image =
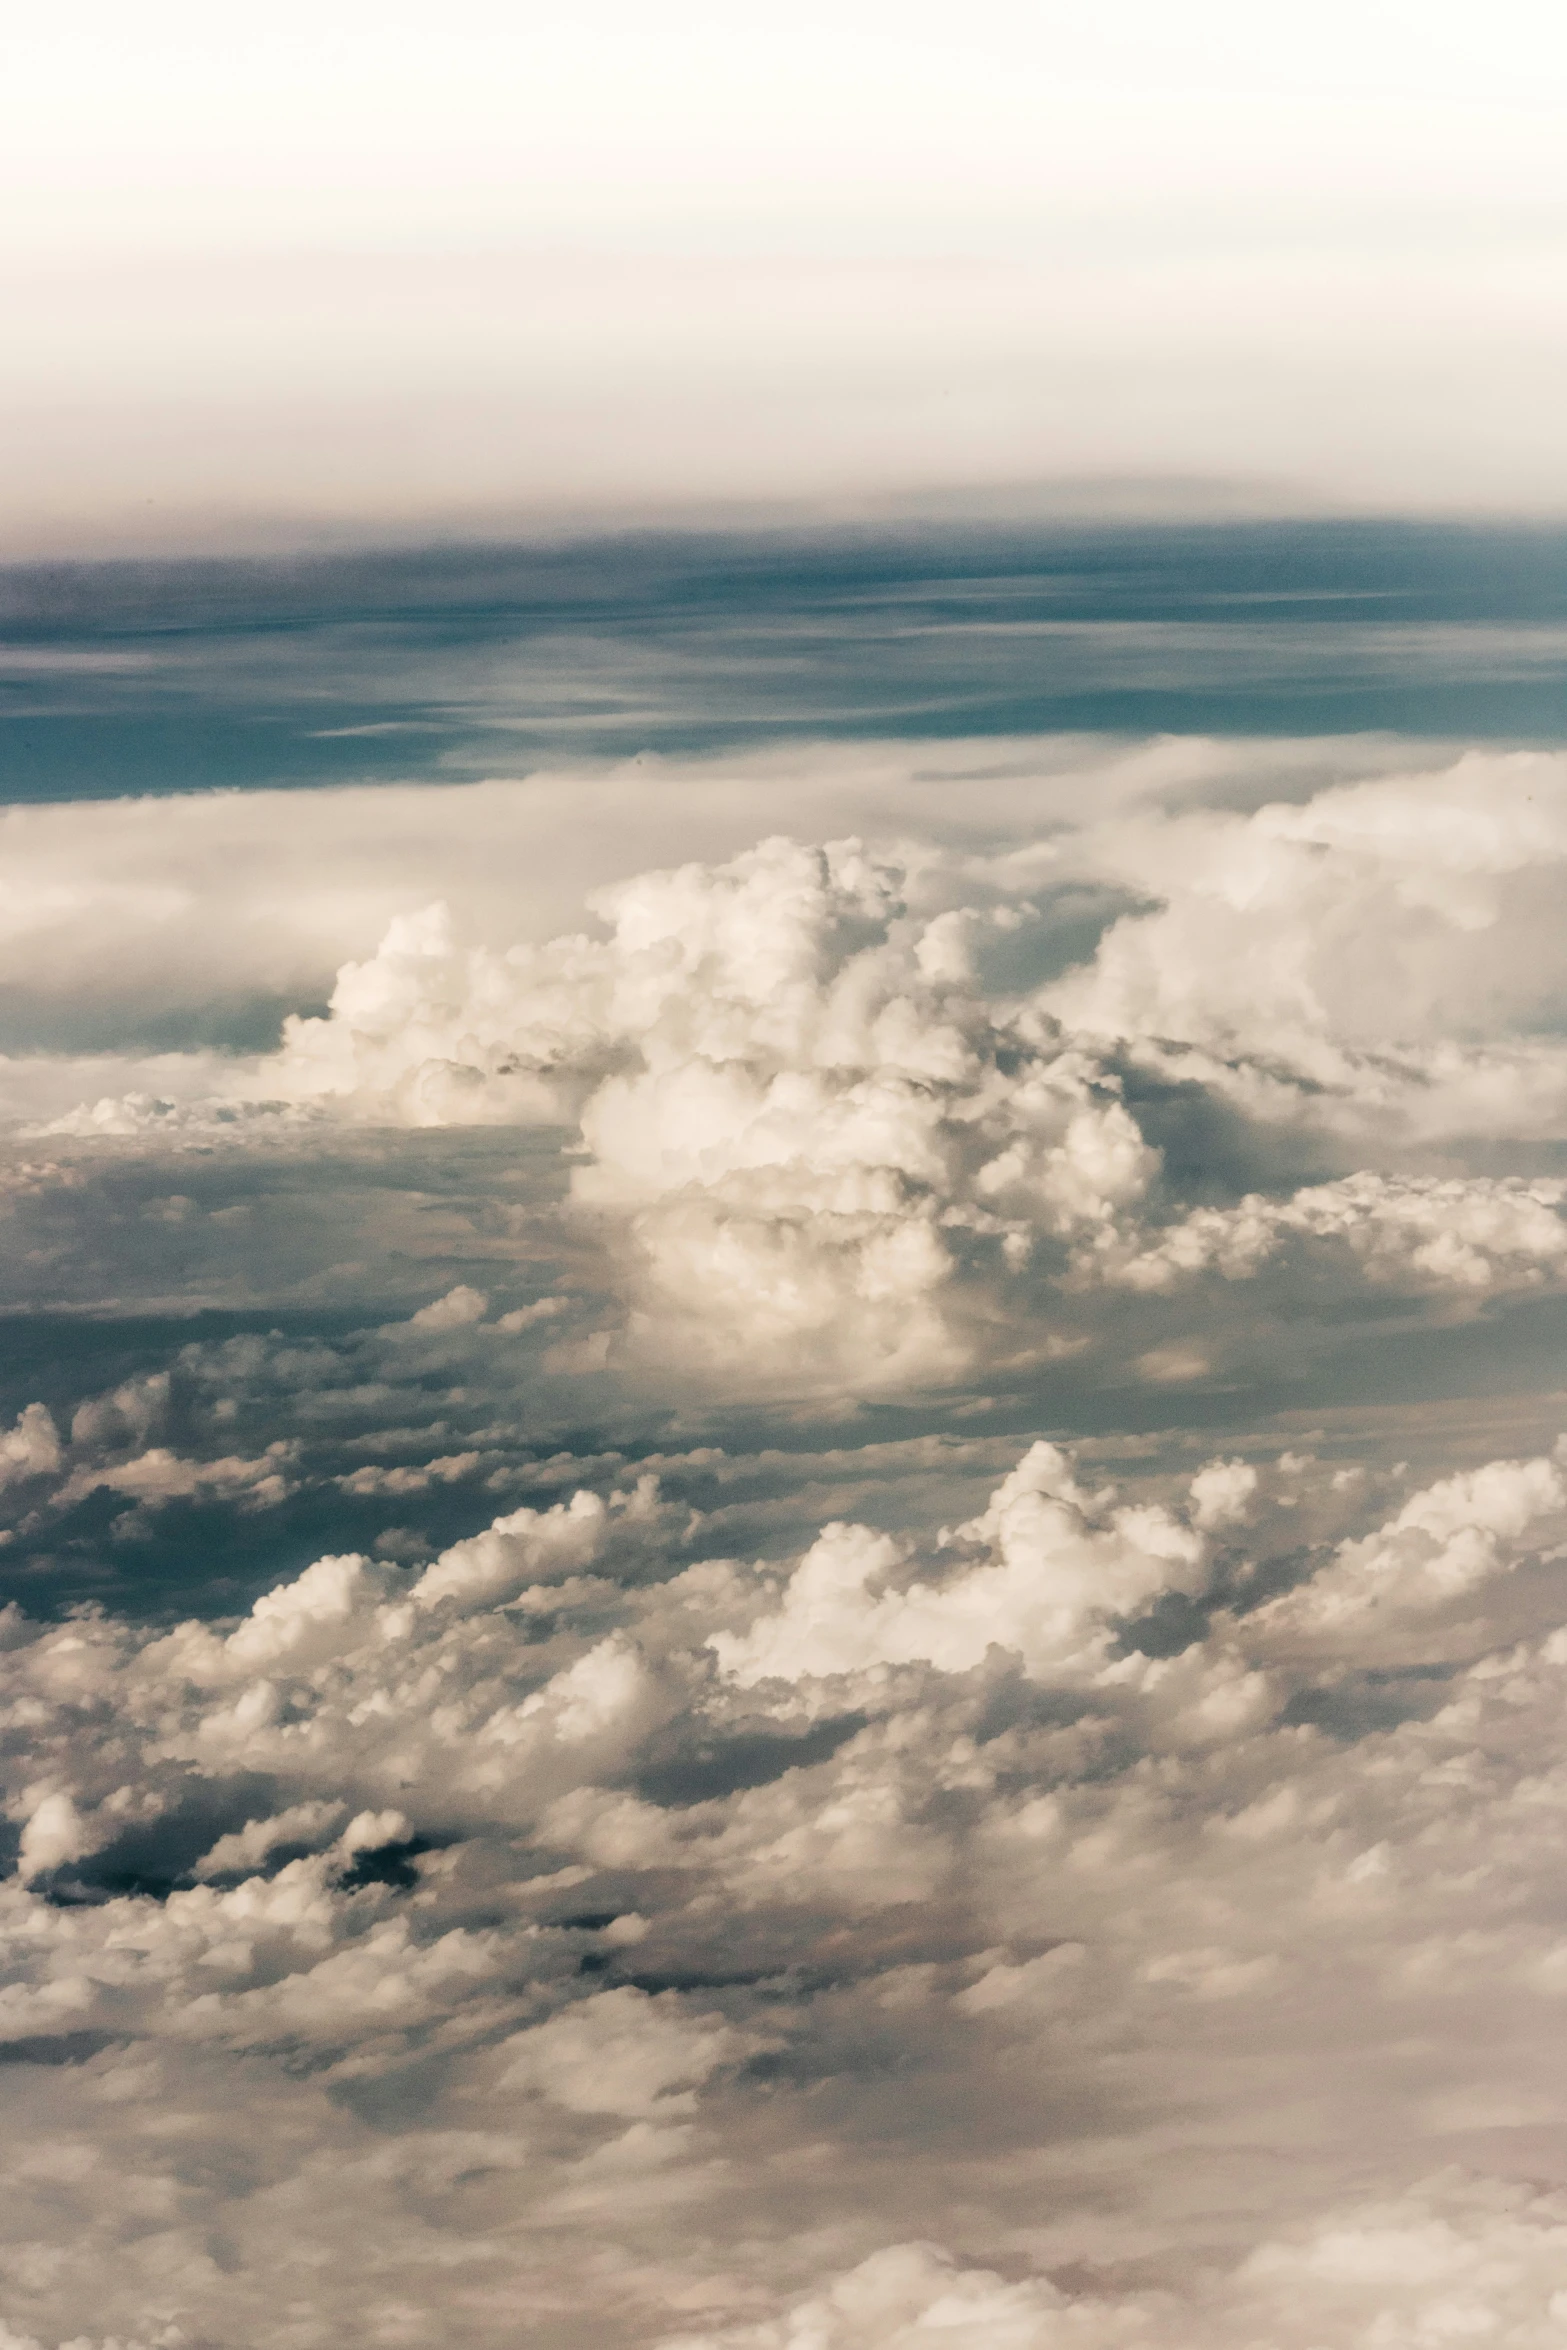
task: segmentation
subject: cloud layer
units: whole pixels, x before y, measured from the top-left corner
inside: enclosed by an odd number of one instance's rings
[[[1462,2326],[1526,2345],[1553,2338],[1565,2212],[1527,2176],[1555,2116],[1563,1952],[1555,1897],[1567,1482],[1555,1460],[1501,1461],[1380,1506],[1365,1480],[1303,1458],[1216,1462],[1157,1493],[1090,1489],[1056,1447],[1036,1443],[973,1519],[942,1535],[829,1524],[799,1559],[682,1561],[693,1528],[651,1480],[504,1516],[415,1575],[356,1556],[320,1559],[232,1627],[138,1631],[106,1619],[11,1629],[5,1703],[24,1761],[0,2029],[49,2104],[24,2103],[4,2260],[27,2322],[276,2341],[510,2339],[524,2301],[550,2339],[897,2345],[940,2323],[983,2342],[1365,2341],[1415,2344]],[[74,2214],[68,2269],[38,2239],[40,2181]],[[235,2094],[266,2120],[236,2173]],[[982,2259],[907,2240],[910,2224],[974,2247]],[[96,2172],[148,2147],[111,2195]]]
[[[693,2350],[1185,2350],[1418,2350],[1464,2338],[1544,2350],[1563,2330],[1561,1707],[1567,1660],[1567,1422],[1557,1390],[1567,1267],[1561,761],[1488,753],[1442,767],[1293,746],[1256,765],[1159,745],[1074,767],[1059,752],[941,812],[863,761],[813,838],[738,826],[743,794],[689,803],[684,859],[607,846],[583,915],[479,872],[460,800],[448,856],[383,844],[390,904],[350,895],[334,962],[266,1049],[58,1051],[9,1066],[0,1570],[7,1874],[0,1886],[2,2343],[62,2350],[529,2342]],[[230,935],[207,834],[179,880],[199,914],[166,971],[255,986],[255,932]],[[60,924],[34,978],[78,1010],[100,983],[88,922]],[[306,959],[326,952],[342,811],[302,811],[323,849]]]

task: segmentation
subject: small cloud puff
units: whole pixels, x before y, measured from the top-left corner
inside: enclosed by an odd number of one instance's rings
[[[829,1526],[792,1575],[777,1613],[761,1618],[744,1636],[716,1633],[711,1643],[723,1669],[742,1684],[862,1671],[868,1666],[923,1661],[952,1673],[971,1670],[993,1646],[1018,1654],[1029,1672],[1063,1672],[1103,1654],[1111,1618],[1134,1614],[1166,1589],[1200,1589],[1205,1561],[1202,1536],[1158,1505],[1115,1508],[1113,1495],[1084,1493],[1057,1447],[1039,1442],[998,1490],[985,1514],[958,1530],[956,1541],[978,1555],[970,1567],[940,1583],[881,1589],[901,1559],[897,1544],[856,1527]]]
[[[54,1473],[59,1469],[63,1456],[59,1435],[52,1416],[42,1403],[31,1403],[25,1407],[11,1429],[0,1433],[0,1489]]]

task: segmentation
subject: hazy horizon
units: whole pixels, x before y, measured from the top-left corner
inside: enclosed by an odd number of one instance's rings
[[[682,0],[653,19],[617,0],[555,16],[469,0],[441,12],[291,0],[222,20],[173,0],[124,16],[97,1],[9,33],[0,179],[16,229],[0,268],[12,337],[1,403],[0,558],[270,545],[475,529],[497,514],[514,530],[790,502],[842,514],[886,498],[980,497],[1022,482],[1068,500],[1097,490],[1275,511],[1567,514],[1559,413],[1567,348],[1557,296],[1567,220],[1561,160],[1567,43],[1535,0],[1472,12],[1403,0],[1332,0],[1305,23],[1220,0],[1157,5],[797,5],[783,18]]]

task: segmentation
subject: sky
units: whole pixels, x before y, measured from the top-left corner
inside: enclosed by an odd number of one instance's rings
[[[1563,1676],[1567,1674],[1567,491],[1560,437],[1565,41],[1543,8],[971,5],[371,10],[332,0],[249,13],[81,6],[3,33],[0,707],[0,2350],[1433,2350],[1567,2345]]]
[[[1483,13],[1442,0],[1329,0],[1306,13],[1214,0],[1004,0],[722,9],[699,0],[557,9],[282,4],[247,12],[86,3],[11,21],[0,115],[0,194],[10,226],[0,278],[11,333],[0,407],[0,547],[11,556],[328,543],[408,530],[476,535],[770,504],[849,514],[881,501],[1019,491],[1094,508],[1564,513],[1560,433],[1567,40],[1541,0],[1507,0]]]

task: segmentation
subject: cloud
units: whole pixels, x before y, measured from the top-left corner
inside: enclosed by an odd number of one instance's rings
[[[1504,986],[1514,1018],[1554,983],[1517,946],[1487,877],[1527,877],[1567,847],[1558,768],[1527,758],[1484,780],[1455,769],[1436,800],[1447,821],[1422,828],[1403,782],[1332,788],[1306,804],[1162,825],[1182,846],[1166,863],[1164,907],[1113,922],[1090,963],[1033,993],[991,995],[981,973],[988,947],[1040,918],[1018,889],[959,894],[980,877],[934,851],[771,841],[723,865],[644,875],[594,900],[610,934],[509,951],[459,950],[443,910],[394,927],[373,961],[344,970],[328,1018],[292,1023],[270,1080],[281,1093],[412,1125],[553,1119],[579,1124],[584,1158],[571,1179],[576,1204],[622,1229],[633,1301],[627,1348],[888,1386],[950,1378],[1017,1336],[999,1295],[1033,1267],[1044,1350],[1076,1342],[1069,1316],[1051,1317],[1050,1286],[1108,1278],[1149,1290],[1214,1271],[1234,1282],[1301,1242],[1336,1248],[1374,1280],[1475,1292],[1548,1278],[1565,1250],[1556,1181],[1363,1170],[1282,1194],[1186,1208],[1137,1109],[1152,1076],[1242,1115],[1264,1151],[1277,1125],[1322,1154],[1463,1132],[1480,1115],[1535,1131],[1567,1086],[1567,1062],[1553,1044],[1431,1045],[1420,1029],[1449,1031],[1458,971],[1471,1006]],[[1407,961],[1441,948],[1439,994],[1423,1000],[1407,987]],[[1170,996],[1189,968],[1210,996],[1206,1009]],[[1343,1018],[1345,972],[1359,956],[1354,1018]],[[1356,944],[1339,956],[1324,948],[1323,923]]]
[[[713,1643],[723,1668],[743,1683],[863,1670],[870,1665],[925,1660],[951,1672],[978,1666],[992,1646],[1018,1652],[1028,1669],[1067,1668],[1113,1617],[1135,1614],[1164,1591],[1201,1588],[1203,1541],[1158,1505],[1116,1509],[1111,1495],[1085,1494],[1057,1448],[1040,1442],[997,1491],[984,1514],[954,1537],[988,1557],[940,1586],[875,1592],[900,1562],[897,1546],[860,1528],[828,1528],[792,1576],[777,1615],[763,1618],[743,1639],[719,1633]]]
[[[1496,1639],[1496,1598],[1485,1606],[1485,1589],[1531,1557],[1567,1555],[1567,1546],[1551,1540],[1567,1531],[1567,1490],[1557,1458],[1488,1463],[1483,1469],[1452,1477],[1414,1496],[1389,1523],[1361,1539],[1341,1544],[1333,1564],[1300,1589],[1270,1602],[1255,1621],[1266,1637],[1327,1637],[1336,1650],[1352,1637],[1361,1658],[1394,1660],[1411,1651],[1428,1657]],[[1408,1626],[1421,1625],[1411,1642]]]
[[[1375,1346],[1495,1342],[1561,1293],[1567,1220],[1549,1138],[1567,1075],[1551,1014],[1563,978],[1549,879],[1567,834],[1559,760],[1480,753],[1426,774],[1384,752],[1354,781],[1295,746],[1218,753],[1175,744],[1087,756],[1034,744],[987,780],[966,750],[924,786],[902,752],[845,752],[841,795],[883,818],[917,801],[929,838],[778,840],[665,869],[632,869],[649,786],[622,773],[578,780],[453,794],[449,872],[462,918],[405,909],[432,877],[424,794],[391,824],[380,885],[406,904],[378,949],[349,957],[328,1012],[295,1015],[276,1053],[163,1055],[167,1092],[68,1110],[45,1155],[20,1136],[6,1159],[7,1288],[19,1307],[231,1315],[246,1324],[12,1400],[48,1413],[62,1449],[50,1466],[40,1419],[5,1443],[8,1572],[48,1557],[101,1599],[151,1553],[182,1546],[187,1575],[227,1504],[273,1515],[291,1557],[395,1543],[428,1560],[504,1500],[538,1504],[537,1468],[554,1450],[731,1440],[726,1416],[913,1408],[1019,1412],[1031,1427],[1113,1420],[1126,1388],[1185,1403],[1263,1376],[1326,1392]],[[509,944],[505,897],[476,843],[501,818],[543,865],[574,792],[615,816],[586,926],[561,932],[558,881],[528,900]],[[203,906],[217,865],[251,873],[253,925],[287,876],[218,805],[138,820]],[[684,825],[722,837],[783,774],[776,755],[659,781]],[[218,901],[182,952],[248,967],[247,931]],[[104,1064],[61,1054],[38,1082],[55,1105]],[[230,1597],[240,1605],[274,1569],[243,1531]],[[326,871],[342,863],[341,810],[302,821]],[[816,751],[801,755],[800,793],[833,796]],[[56,811],[38,837],[57,863],[70,843]]]
[[[1466,2334],[1518,2346],[1545,2345],[1567,2309],[1556,2281],[1567,2240],[1567,2204],[1496,2180],[1435,2179],[1400,2203],[1373,2210],[1349,2209],[1300,2242],[1268,2243],[1200,2294],[1067,2295],[1042,2278],[1012,2284],[993,2271],[963,2266],[937,2244],[905,2242],[879,2251],[774,2322],[668,2338],[659,2350],[918,2350],[933,2337],[962,2350],[1173,2350],[1199,2336],[1215,2345],[1250,2344],[1259,2338],[1301,2349],[1325,2338],[1401,2349]]]
[[[1558,1179],[1389,1178],[1367,1170],[1330,1184],[1306,1186],[1284,1200],[1249,1194],[1231,1208],[1199,1208],[1153,1235],[1149,1245],[1129,1248],[1119,1234],[1102,1253],[1111,1277],[1147,1292],[1172,1287],[1182,1279],[1213,1269],[1230,1279],[1244,1279],[1296,1241],[1342,1242],[1372,1281],[1482,1292],[1512,1284],[1539,1285],[1567,1252],[1567,1221],[1560,1213],[1567,1189]]]
[[[204,2154],[170,2266],[49,2268],[0,2233],[25,2322],[56,2340],[81,2323],[252,2330],[259,2276],[283,2243],[351,2245],[335,2281],[310,2287],[310,2323],[338,2327],[367,2291],[422,2295],[426,2264],[479,2266],[497,2293],[462,2303],[475,2339],[506,2339],[518,2290],[576,2294],[576,2323],[651,2343],[887,2345],[932,2331],[1021,2345],[1422,2339],[1450,2319],[1525,2344],[1549,2338],[1564,2218],[1549,2195],[1494,2176],[1497,2148],[1533,2128],[1562,1984],[1553,1798],[1562,1672],[1559,1473],[1551,1461],[1499,1462],[1379,1507],[1371,1481],[1305,1458],[1225,1459],[1122,1495],[1041,1443],[956,1528],[829,1526],[787,1566],[682,1557],[682,1530],[648,1487],[508,1517],[416,1578],[357,1558],[322,1558],[230,1628],[85,1619],[11,1635],[5,1699],[23,1759],[21,1873],[4,1891],[0,2022],[22,2087],[45,2050],[63,2054],[30,2144],[108,2224],[108,2189],[68,2166],[86,2117],[106,2144],[163,2111]],[[1228,2084],[1241,2062],[1275,2117],[1267,2146],[1241,2134]],[[315,2081],[335,2083],[332,2167],[316,2167]],[[982,2248],[946,2255],[934,2223],[958,2207]],[[1400,1628],[1396,1671],[1380,1674],[1379,1614]],[[239,2180],[256,2098],[274,2118]],[[1195,2268],[1184,2245],[1197,2208],[1214,2250]],[[669,2242],[670,2210],[722,2219]],[[1432,2052],[1412,2074],[1397,2053],[1417,2031]],[[212,2230],[231,2248],[223,2266],[194,2257]],[[1237,2161],[1263,2186],[1235,2203]],[[606,2241],[640,2265],[599,2269]]]
[[[1557,941],[1542,918],[1553,872],[1567,852],[1567,806],[1560,760],[1553,755],[1471,753],[1446,770],[1333,785],[1304,802],[1268,804],[1245,816],[1217,814],[1107,825],[1097,845],[1106,872],[1164,902],[1115,921],[1090,961],[1045,990],[1044,1002],[1075,1029],[1132,1040],[1156,1067],[1223,1089],[1247,1114],[1336,1129],[1353,1144],[1545,1132],[1559,1115],[1563,1067],[1554,1014],[1564,978]]]
[[[85,2323],[265,2335],[259,2280],[301,2247],[347,2247],[307,2290],[310,2325],[340,2329],[368,2291],[419,2310],[431,2273],[471,2272],[462,2322],[477,2341],[508,2339],[519,2291],[565,2297],[570,2325],[652,2343],[887,2345],[944,2327],[980,2343],[1424,2341],[1443,2311],[1522,2345],[1548,2338],[1564,2220],[1547,2193],[1498,2182],[1498,2151],[1535,2127],[1564,1978],[1555,1891],[1563,1491],[1553,1460],[1502,1461],[1386,1499],[1385,1478],[1288,1453],[1111,1483],[1042,1442],[998,1478],[987,1506],[946,1529],[921,1504],[894,1530],[831,1523],[785,1561],[691,1556],[692,1518],[644,1481],[503,1517],[420,1573],[327,1555],[227,1624],[13,1623],[3,1665],[23,1869],[0,1892],[0,2024],[20,2095],[50,2053],[53,2106],[28,2125],[30,2156],[96,2216],[74,2269],[33,2259],[34,2204],[13,2199],[0,2243],[21,2320],[53,2341]],[[118,2188],[72,2165],[83,2135],[109,2149],[162,2113],[201,2162],[172,2204],[165,2264],[113,2267]],[[1261,2147],[1231,2095],[1238,2064],[1274,2119]],[[962,2257],[938,2251],[940,2213],[967,2215]],[[1189,2258],[1194,2211],[1212,2252]]]
[[[626,1985],[566,2011],[503,2044],[504,2065],[496,2089],[533,2090],[574,2112],[643,2118],[695,2109],[694,2087],[704,2083],[721,2064],[745,2052],[748,2040],[720,2023],[688,2020],[680,1998],[667,1993],[655,1998]]]
[[[299,1843],[308,1847],[316,1845],[342,1821],[342,1803],[312,1802],[292,1806],[270,1818],[247,1821],[243,1828],[224,1834],[196,1864],[193,1872],[198,1879],[253,1875],[277,1849]],[[379,1841],[392,1841],[390,1834]]]
[[[287,1440],[278,1440],[261,1459],[248,1460],[231,1457],[205,1461],[186,1460],[163,1448],[154,1448],[110,1467],[77,1469],[53,1498],[57,1506],[67,1507],[96,1490],[106,1489],[129,1497],[142,1507],[157,1507],[168,1501],[210,1491],[226,1496],[243,1495],[250,1506],[265,1507],[284,1499],[290,1489],[286,1473],[293,1451]]]
[[[1561,1760],[1567,1511],[1556,1385],[1565,1224],[1557,1153],[1560,763],[1496,758],[1436,774],[1215,770],[1173,749],[1136,754],[1096,798],[1068,764],[1047,826],[987,811],[746,844],[697,832],[685,863],[625,853],[583,919],[454,887],[449,922],[401,902],[345,922],[338,994],[265,1052],[182,1054],[166,1103],[7,1143],[3,1190],[16,1347],[0,1445],[13,1606],[0,1619],[6,1874],[0,1881],[0,2269],[9,2324],[39,2343],[514,2341],[521,2309],[542,2344],[882,2350],[941,2338],[1029,2350],[1548,2342],[1560,2325]],[[47,1078],[49,1110],[117,1091],[64,1053]]]
[[[14,1427],[0,1435],[0,1488],[53,1473],[59,1468],[62,1456],[58,1433],[51,1415],[43,1404],[35,1402],[25,1406]]]

